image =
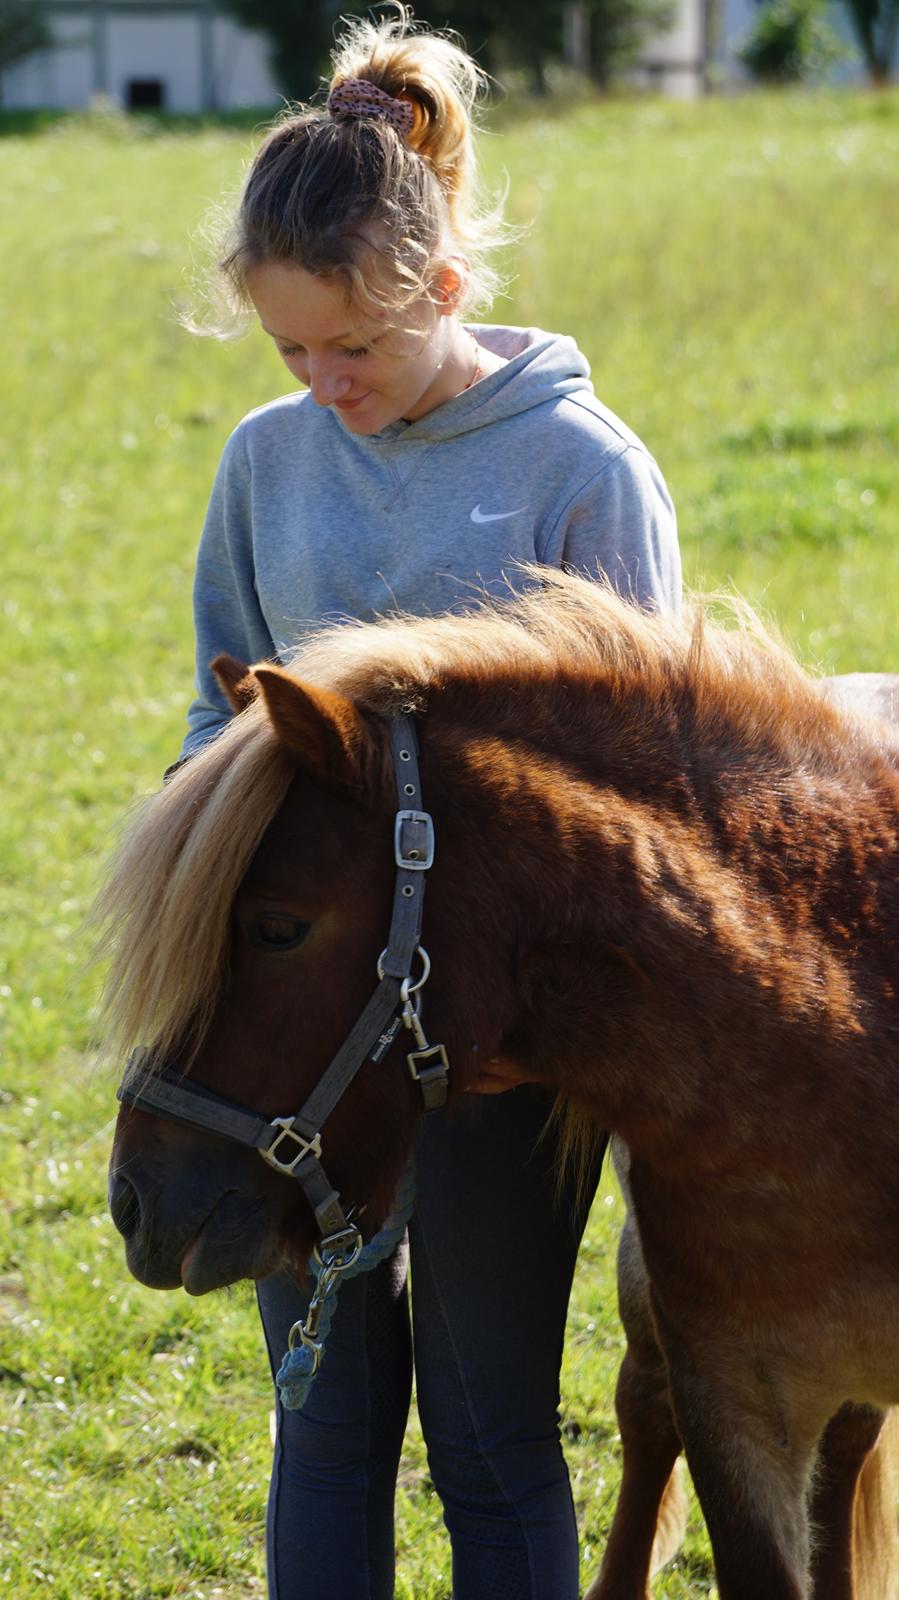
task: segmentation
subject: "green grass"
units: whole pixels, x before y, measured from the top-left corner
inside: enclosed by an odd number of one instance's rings
[[[0,732],[8,790],[0,837],[0,1128],[3,1138],[0,1250],[0,1594],[103,1600],[129,1596],[259,1596],[270,1401],[261,1339],[247,1286],[202,1302],[147,1292],[130,1280],[102,1201],[114,1086],[89,1053],[96,979],[87,972],[81,922],[119,817],[176,753],[191,676],[190,582],[198,527],[223,439],[245,411],[289,386],[285,372],[260,337],[229,347],[193,342],[177,329],[173,308],[185,292],[189,237],[206,205],[234,185],[250,145],[246,130],[78,122],[7,131],[0,213],[4,260],[4,421],[13,449],[4,457],[0,531],[5,691],[0,702]],[[899,99],[895,96],[760,97],[688,107],[641,101],[505,112],[485,147],[494,176],[509,168],[513,218],[532,227],[516,258],[513,303],[497,316],[571,330],[591,357],[598,393],[645,437],[665,469],[679,508],[688,577],[706,587],[734,585],[777,621],[807,660],[830,669],[897,668],[897,595],[899,239]],[[572,1304],[564,1377],[565,1429],[588,1571],[596,1569],[619,1471],[610,1398],[620,1349],[611,1285],[618,1203],[607,1184],[596,1203]],[[416,1428],[402,1466],[399,1594],[438,1600],[449,1596],[448,1553]],[[680,1598],[712,1592],[708,1544],[695,1517],[688,1544],[656,1593]]]

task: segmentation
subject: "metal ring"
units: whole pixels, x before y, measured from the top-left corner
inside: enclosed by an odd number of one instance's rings
[[[405,978],[401,983],[400,996],[404,1004],[409,1000],[410,996],[421,990],[428,979],[431,968],[430,959],[424,947],[418,945],[417,952],[422,959],[423,970],[419,980],[413,984],[410,977]]]
[[[431,961],[425,948],[419,944],[416,948],[415,954],[421,957],[423,971],[417,982],[413,984],[410,976],[402,980],[401,995],[404,1000],[410,995],[422,988],[427,981],[431,970]],[[383,963],[388,951],[388,947],[384,947],[377,960],[377,974],[380,981],[385,975]]]
[[[363,1248],[361,1236],[357,1233],[357,1237],[350,1254],[345,1259],[324,1261],[321,1256],[318,1241],[313,1247],[313,1253],[323,1273],[328,1272],[334,1275],[344,1272],[356,1262]]]

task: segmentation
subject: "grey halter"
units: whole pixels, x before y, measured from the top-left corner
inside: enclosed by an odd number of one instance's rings
[[[410,1072],[420,1087],[426,1112],[445,1104],[449,1066],[444,1045],[429,1045],[420,1019],[420,992],[429,975],[430,961],[420,942],[426,873],[434,858],[434,831],[431,816],[419,808],[421,799],[417,736],[409,716],[391,721],[389,730],[398,802],[394,828],[395,888],[388,942],[377,963],[378,985],[350,1032],[302,1107],[293,1115],[265,1118],[197,1085],[173,1068],[154,1065],[153,1048],[139,1047],[129,1057],[117,1097],[126,1105],[183,1121],[258,1150],[271,1167],[299,1182],[314,1214],[320,1237],[318,1249],[347,1259],[361,1242],[322,1166],[321,1127],[366,1060],[381,1061],[403,1025],[411,1031],[416,1047],[406,1054]],[[417,955],[423,969],[413,983],[412,968]]]

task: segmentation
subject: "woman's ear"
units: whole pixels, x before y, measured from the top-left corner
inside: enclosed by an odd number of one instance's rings
[[[462,257],[453,257],[440,270],[436,277],[434,288],[434,301],[438,315],[451,315],[457,311],[464,294],[469,268],[468,262]]]

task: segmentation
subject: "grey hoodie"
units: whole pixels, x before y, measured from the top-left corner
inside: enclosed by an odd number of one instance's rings
[[[639,440],[594,396],[587,362],[571,339],[532,329],[478,327],[472,330],[484,346],[507,358],[507,365],[411,425],[400,421],[374,435],[357,436],[345,429],[333,409],[318,407],[307,392],[292,393],[248,414],[228,440],[213,489],[199,552],[194,593],[197,646],[197,696],[189,710],[185,757],[218,732],[231,714],[208,667],[211,659],[223,649],[249,663],[287,656],[299,638],[318,626],[345,617],[366,619],[397,609],[419,614],[463,608],[480,587],[497,593],[522,583],[514,564],[535,561],[596,574],[601,567],[621,591],[665,609],[680,603],[680,567],[674,510],[660,471]]]

